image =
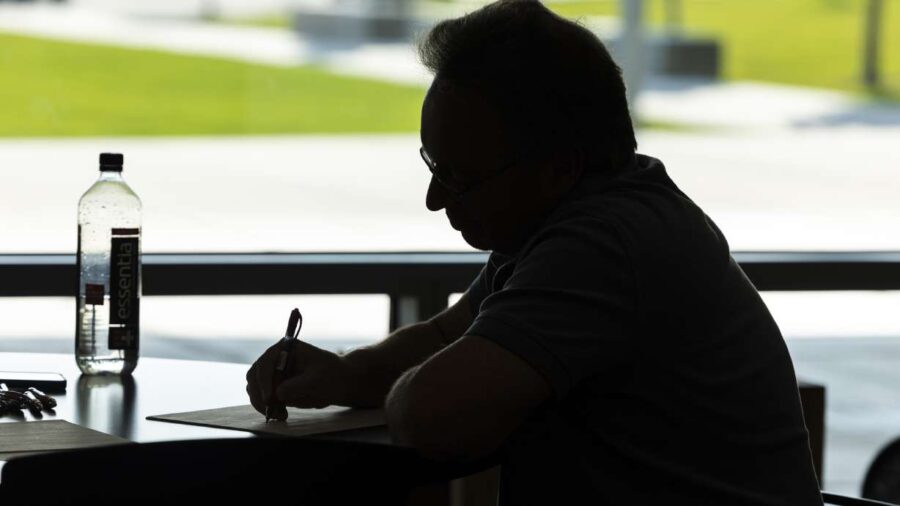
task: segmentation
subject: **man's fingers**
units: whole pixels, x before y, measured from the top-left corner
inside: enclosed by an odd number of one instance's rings
[[[256,410],[262,414],[265,414],[265,403],[261,401],[256,389],[252,388],[249,383],[246,388],[251,404]]]
[[[246,376],[247,385],[246,386],[246,390],[251,404],[255,409],[259,410],[259,398],[256,380],[256,375],[257,363],[255,362],[248,370]]]
[[[247,377],[247,383],[246,390],[250,400],[251,405],[262,414],[265,414],[266,399],[265,392],[261,391],[258,376],[259,369],[258,361],[248,370]]]
[[[302,375],[296,376],[283,382],[287,386],[273,390],[273,378],[274,368],[284,348],[283,343],[280,341],[267,348],[246,373],[247,391],[251,404],[258,411],[264,414],[267,405],[274,397],[286,404],[290,398],[296,403],[291,405],[297,406],[296,402],[299,401],[303,407],[317,407],[309,405],[310,399],[300,399],[306,397],[307,387],[304,383]],[[295,374],[307,368],[303,365],[321,350],[305,342],[299,340],[294,343],[294,347],[291,354],[293,359],[286,372],[290,374]],[[322,403],[316,401],[317,405]]]
[[[267,404],[272,394],[271,390],[272,388],[272,380],[271,369],[266,367],[258,367],[256,373],[256,388],[260,401],[263,405]]]
[[[279,355],[283,349],[280,342],[278,342],[268,348],[259,358],[254,365],[254,380],[255,386],[263,406],[268,402],[272,392],[272,386],[274,367]]]

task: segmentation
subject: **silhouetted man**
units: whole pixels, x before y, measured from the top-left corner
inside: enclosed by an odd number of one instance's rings
[[[300,374],[279,386],[277,396],[292,406],[385,406],[393,439],[435,459],[464,460],[494,456],[501,464],[500,504],[691,504],[804,505],[821,504],[792,364],[780,332],[754,287],[731,257],[728,244],[716,225],[670,180],[660,160],[638,154],[620,71],[600,41],[587,30],[553,14],[535,0],[499,1],[463,17],[439,23],[420,44],[420,57],[435,76],[422,108],[421,154],[433,176],[425,202],[431,211],[445,211],[449,221],[473,247],[493,252],[486,265],[459,302],[430,320],[398,330],[380,343],[339,356],[305,344],[295,359]],[[263,409],[273,348],[248,371],[248,392],[255,407]]]

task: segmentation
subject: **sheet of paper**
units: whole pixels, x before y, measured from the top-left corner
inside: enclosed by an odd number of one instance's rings
[[[125,439],[89,429],[63,420],[48,420],[46,421],[28,421],[0,423],[0,460],[6,460],[15,456],[48,451],[74,449],[115,444],[131,443]]]
[[[147,419],[152,420],[246,431],[257,433],[297,436],[316,434],[385,425],[384,409],[358,409],[334,406],[318,409],[306,409],[288,408],[288,419],[282,422],[276,421],[265,422],[265,418],[250,405],[245,405],[182,413],[152,416]]]

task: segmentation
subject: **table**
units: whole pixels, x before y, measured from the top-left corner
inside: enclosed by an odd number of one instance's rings
[[[75,424],[140,443],[175,440],[254,437],[251,433],[146,420],[147,416],[248,404],[245,375],[249,365],[199,361],[147,358],[140,358],[136,369],[131,377],[107,376],[82,376],[75,362],[74,355],[22,353],[0,353],[0,371],[60,372],[68,381],[66,394],[52,394],[59,401],[54,415],[45,414],[42,420],[63,419]],[[331,434],[326,437],[333,438],[337,434],[348,440],[390,444],[389,436],[385,427],[376,427]],[[27,410],[23,410],[28,421],[35,419]],[[0,417],[0,422],[17,421],[9,417]]]
[[[82,376],[73,355],[22,353],[0,353],[0,371],[57,372],[67,379],[66,394],[51,394],[59,401],[54,415],[44,414],[43,420],[62,419],[75,424],[140,443],[183,440],[256,437],[247,432],[146,420],[147,416],[248,404],[245,375],[249,365],[199,361],[150,358],[140,358],[132,377],[106,376]],[[423,505],[463,503],[474,495],[482,497],[487,504],[496,497],[494,481],[498,472],[496,468],[466,478],[450,477],[445,485],[417,489],[411,496],[410,504]],[[302,437],[317,439],[344,440],[391,445],[386,427],[381,426]],[[0,417],[0,423],[22,421],[9,417]],[[26,410],[22,410],[27,421],[36,419]]]
[[[50,354],[0,353],[0,371],[58,372],[67,378],[68,384],[66,395],[53,395],[59,401],[55,416],[47,415],[42,419],[63,419],[82,426],[137,442],[219,438],[238,438],[255,437],[251,433],[146,420],[147,416],[237,405],[249,403],[245,391],[247,365],[198,361],[146,358],[141,358],[132,377],[81,376],[72,355]],[[499,468],[495,467],[465,478],[448,480],[447,487],[419,491],[413,504],[489,504],[495,499]],[[824,435],[824,387],[800,381],[800,390],[817,470],[820,476]],[[334,439],[384,444],[392,444],[384,426],[303,437],[319,439]],[[16,420],[0,417],[0,423]],[[25,410],[27,420],[34,418]]]

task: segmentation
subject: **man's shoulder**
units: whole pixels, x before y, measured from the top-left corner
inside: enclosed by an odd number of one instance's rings
[[[639,154],[631,169],[614,178],[597,182],[589,181],[581,193],[568,204],[561,214],[564,219],[587,215],[593,217],[596,222],[614,228],[628,247],[637,251],[684,251],[690,254],[698,249],[711,248],[719,252],[723,246],[727,249],[727,242],[710,217],[686,194],[675,183],[669,176],[663,163],[658,159]],[[590,221],[582,219],[583,224]]]
[[[664,281],[682,277],[697,270],[720,272],[731,258],[727,240],[712,220],[669,179],[661,162],[649,157],[641,157],[631,171],[614,178],[590,181],[572,198],[562,203],[534,236],[523,251],[522,259],[527,260],[529,253],[538,262],[560,269],[589,272],[596,271],[598,261],[626,269],[633,274],[643,273],[642,279]],[[539,265],[536,270],[547,270]]]
[[[595,213],[574,211],[558,217],[540,228],[514,259],[518,263],[535,256],[545,257],[549,255],[558,256],[569,264],[592,260],[599,251],[622,250],[622,242],[618,236],[614,220],[602,213]]]
[[[639,155],[634,163],[612,177],[600,175],[588,176],[569,202],[564,203],[563,213],[568,215],[587,214],[603,219],[610,223],[621,222],[625,225],[633,224],[645,226],[658,222],[670,224],[680,221],[685,223],[703,213],[698,206],[679,188],[669,176],[662,162],[655,158]]]
[[[623,249],[651,248],[689,236],[696,235],[696,231],[706,232],[706,218],[703,212],[674,186],[666,184],[666,179],[639,174],[602,181],[588,181],[579,192],[560,204],[536,232],[520,253],[520,258],[537,248],[558,248],[564,252],[575,253],[582,250],[615,245]]]

